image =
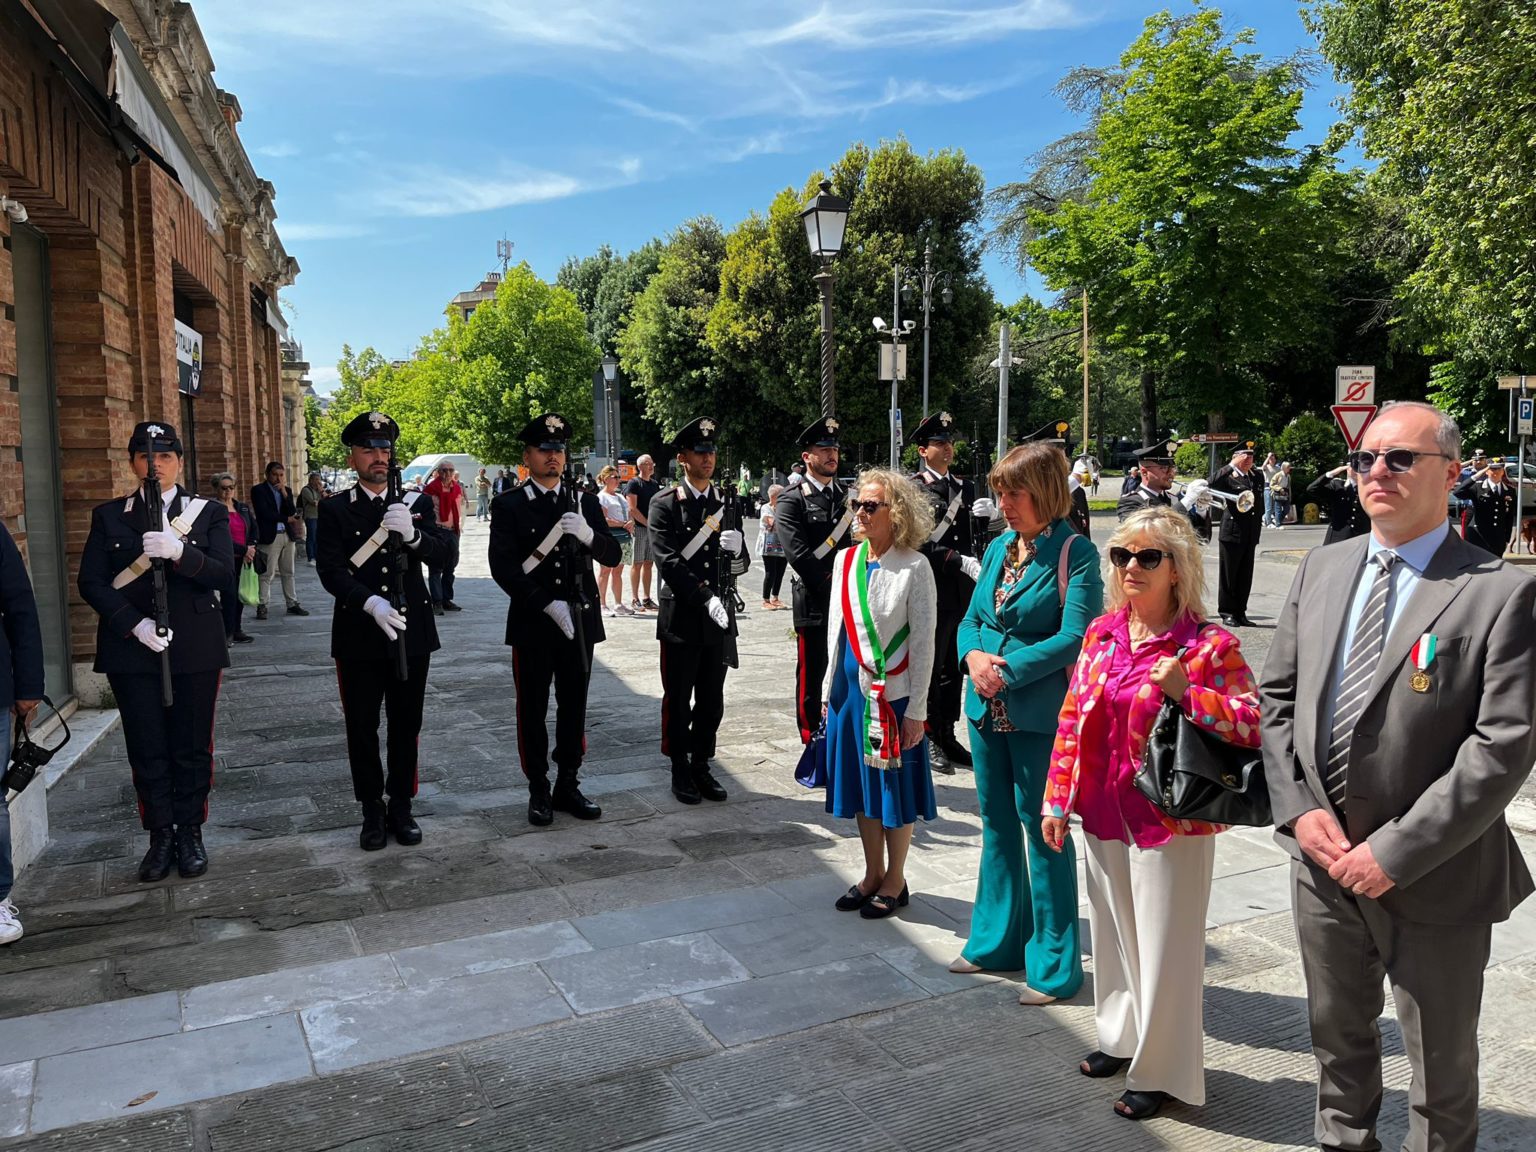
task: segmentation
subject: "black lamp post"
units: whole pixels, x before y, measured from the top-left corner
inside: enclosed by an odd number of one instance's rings
[[[820,192],[806,204],[801,214],[812,255],[821,260],[821,268],[814,278],[820,291],[821,307],[821,363],[822,415],[835,416],[834,335],[832,307],[834,277],[831,264],[841,250],[850,206],[848,200],[832,194],[830,181],[820,181]]]
[[[925,242],[923,261],[921,268],[907,270],[916,280],[921,292],[921,306],[923,314],[923,352],[922,405],[924,420],[929,415],[929,351],[930,315],[933,302],[933,291],[936,285],[942,285],[941,298],[944,305],[952,304],[953,296],[950,272],[933,269],[931,242]],[[903,296],[910,296],[910,285],[903,289]]]

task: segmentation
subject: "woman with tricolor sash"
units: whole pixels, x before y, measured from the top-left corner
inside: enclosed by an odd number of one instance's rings
[[[826,808],[831,815],[856,818],[865,859],[865,875],[835,902],[838,909],[873,919],[889,916],[910,902],[904,869],[917,818],[935,819],[936,805],[925,734],[929,687],[935,654],[938,597],[930,563],[917,549],[934,531],[930,502],[910,479],[889,470],[864,471],[855,500],[854,546],[839,551],[834,571],[828,631],[826,746],[828,777]]]
[[[1008,527],[987,549],[971,603],[957,633],[957,647],[969,678],[965,706],[982,829],[982,853],[969,939],[950,969],[956,972],[1025,970],[1026,981],[1020,1003],[1034,1006],[1076,994],[1083,980],[1078,930],[1076,860],[1070,843],[1058,853],[1043,840],[1040,818],[1057,719],[1087,626],[1102,611],[1104,588],[1096,547],[1071,529],[1067,458],[1054,443],[1035,441],[1016,446],[996,464],[987,478]]]

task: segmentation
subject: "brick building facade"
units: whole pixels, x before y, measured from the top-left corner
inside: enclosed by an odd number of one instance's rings
[[[275,301],[299,270],[274,231],[273,187],[257,176],[238,137],[239,101],[213,84],[213,63],[189,4],[168,0],[0,0],[0,198],[0,335],[0,514],[27,556],[44,618],[50,696],[90,700],[100,692],[88,670],[94,654],[95,618],[73,588],[92,506],[133,488],[124,445],[135,422],[156,416],[176,424],[187,450],[183,483],[206,491],[210,474],[227,468],[249,485],[268,459],[283,459],[295,475],[303,469],[302,396],[291,373],[285,381],[280,344],[288,335]],[[201,363],[178,364],[189,359],[200,335]]]

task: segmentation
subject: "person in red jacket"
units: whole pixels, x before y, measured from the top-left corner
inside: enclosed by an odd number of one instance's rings
[[[453,601],[454,575],[459,559],[466,504],[464,489],[457,479],[453,465],[445,459],[438,465],[435,476],[422,490],[432,498],[439,528],[444,529],[445,547],[428,564],[429,586],[435,615],[460,611],[461,607]]]

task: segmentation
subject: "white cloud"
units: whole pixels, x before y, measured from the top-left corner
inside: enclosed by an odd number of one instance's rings
[[[626,97],[610,98],[613,105],[638,117],[672,125],[690,132],[698,132],[698,122],[696,118],[674,112],[652,107],[640,101]]]
[[[316,392],[320,394],[331,394],[339,384],[339,371],[335,365],[312,365],[310,371],[310,380]]]
[[[279,142],[273,144],[260,146],[254,149],[255,154],[268,158],[279,159],[294,157],[299,155],[299,147],[289,142]]]
[[[358,197],[366,211],[376,215],[402,215],[412,217],[445,217],[489,211],[527,204],[562,199],[615,184],[632,182],[633,176],[623,175],[620,180],[590,180],[553,172],[529,170],[506,170],[489,174],[459,173],[436,167],[421,167],[397,176],[378,175]]]
[[[275,228],[282,239],[289,242],[335,240],[356,238],[369,235],[373,229],[362,225],[342,223],[313,223],[305,222],[283,223],[279,221]]]
[[[786,133],[776,129],[752,135],[725,150],[722,158],[729,162],[735,162],[753,156],[783,153],[786,148]]]

